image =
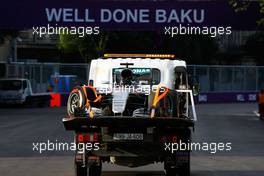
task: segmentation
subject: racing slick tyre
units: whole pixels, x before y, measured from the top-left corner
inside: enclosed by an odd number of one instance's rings
[[[82,166],[82,164],[80,163],[76,163],[75,161],[75,176],[87,176],[87,172],[88,174],[87,170],[87,166]]]
[[[69,116],[80,116],[84,110],[85,108],[86,98],[83,90],[82,87],[78,86],[71,91],[71,92],[68,99],[67,104],[67,112]]]

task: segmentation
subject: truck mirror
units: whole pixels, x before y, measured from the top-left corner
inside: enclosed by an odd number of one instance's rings
[[[192,91],[194,96],[198,96],[200,93],[200,88],[199,84],[194,84],[192,87]]]

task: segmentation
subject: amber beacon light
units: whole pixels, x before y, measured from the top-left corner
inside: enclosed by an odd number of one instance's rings
[[[111,57],[136,57],[141,58],[139,57],[144,58],[175,58],[175,55],[171,54],[104,54],[105,59],[106,58]]]

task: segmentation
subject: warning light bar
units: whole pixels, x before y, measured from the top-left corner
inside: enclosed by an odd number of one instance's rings
[[[145,58],[175,58],[175,55],[171,54],[104,54],[104,56],[105,58],[110,57],[137,57],[142,58],[140,57]]]

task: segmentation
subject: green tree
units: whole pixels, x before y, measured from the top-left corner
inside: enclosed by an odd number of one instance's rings
[[[0,29],[0,45],[4,44],[6,37],[9,36],[11,37],[11,39],[15,37],[17,37],[18,33],[18,30],[10,29]]]
[[[92,59],[97,58],[108,52],[113,53],[139,53],[152,52],[154,47],[153,36],[154,38],[153,32],[149,32],[121,31],[110,31],[106,32],[102,32],[98,35],[85,35],[84,37],[80,37],[77,35],[60,35],[59,42],[58,46],[60,50],[66,54],[78,52],[84,60],[86,62],[90,62]]]
[[[257,2],[256,1],[249,1],[233,0],[228,0],[230,5],[233,7],[236,12],[246,11],[253,2]],[[260,25],[264,25],[264,0],[258,0],[257,3],[258,1],[260,8],[260,15],[263,17],[261,18],[256,22]]]
[[[188,63],[201,63],[206,64],[210,63],[218,48],[216,43],[214,39],[209,36],[199,35],[188,35],[184,36],[180,35],[172,38],[156,31],[112,31],[110,32],[105,32],[101,35],[96,36],[88,35],[82,38],[74,35],[61,35],[59,45],[60,49],[66,53],[73,53],[79,52],[85,60],[85,62],[89,62],[90,60],[101,56],[105,53],[154,53],[175,54],[179,58],[187,59]]]
[[[248,55],[255,57],[258,63],[259,64],[263,65],[264,63],[263,57],[264,45],[264,32],[257,32],[248,38],[246,43],[245,46],[245,51],[246,51]]]
[[[189,64],[210,64],[212,61],[218,49],[218,46],[214,38],[211,37],[206,35],[180,35],[173,38],[167,37],[165,37],[163,44],[163,45],[160,49],[161,51],[169,53],[175,53],[175,54],[178,58],[186,60]]]
[[[64,34],[59,36],[59,42],[58,46],[61,51],[67,54],[68,53],[74,53],[78,52],[84,60],[84,61],[88,63],[92,59],[99,57],[103,53],[105,52],[106,44],[108,40],[109,36],[109,32],[102,32],[98,35],[85,35],[84,37],[80,37],[77,35]]]

